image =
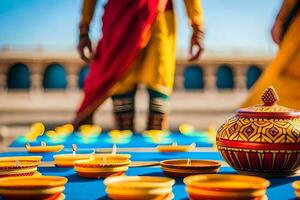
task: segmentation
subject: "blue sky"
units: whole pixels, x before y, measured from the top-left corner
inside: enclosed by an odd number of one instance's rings
[[[77,30],[80,14],[81,0],[0,0],[0,47],[8,45],[18,49],[33,48],[37,46],[42,46],[49,49],[66,50],[72,49],[76,46],[77,38]],[[276,48],[271,39],[270,34],[271,26],[282,0],[202,0],[205,22],[205,45],[208,52],[238,52],[236,51],[263,53],[273,53]],[[189,42],[190,30],[187,17],[185,11],[183,0],[175,0],[178,26],[178,45],[179,53],[185,53],[188,47]],[[100,36],[100,31],[101,23],[100,18],[103,12],[103,0],[99,1],[97,7],[96,14],[93,21],[91,35],[95,42]]]

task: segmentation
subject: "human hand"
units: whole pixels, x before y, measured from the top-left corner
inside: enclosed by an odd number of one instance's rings
[[[275,20],[277,21],[275,21],[271,31],[272,38],[274,42],[275,42],[278,46],[281,40],[283,25],[282,21],[278,19]]]
[[[189,58],[188,60],[190,61],[197,60],[200,56],[204,49],[203,40],[203,32],[201,31],[194,31],[191,38],[190,43],[190,47]],[[196,48],[196,52],[195,53],[193,52],[194,48]]]
[[[77,49],[82,60],[86,62],[87,63],[89,63],[93,57],[92,44],[90,39],[88,35],[89,34],[83,34],[85,35],[80,35],[79,39],[79,43],[78,44]],[[89,52],[89,56],[85,55],[85,49],[87,48]]]

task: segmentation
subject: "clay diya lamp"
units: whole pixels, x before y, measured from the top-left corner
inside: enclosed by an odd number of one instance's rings
[[[13,156],[11,157],[0,157],[0,162],[6,161],[13,162],[22,161],[37,162],[39,164],[40,164],[42,157],[43,156]]]
[[[58,167],[71,167],[71,169],[74,165],[75,160],[76,161],[83,160],[87,160],[89,159],[91,155],[89,154],[58,154],[60,155],[55,155],[53,156],[55,165]]]
[[[189,195],[190,199],[198,200],[202,199],[225,200],[233,199],[238,200],[242,200],[246,199],[253,200],[259,200],[266,199],[266,190],[270,183],[269,181],[263,178],[258,177],[241,175],[208,174],[202,175],[195,175],[184,178],[184,182],[186,185],[186,190]]]
[[[251,107],[239,109],[234,117],[225,122],[218,130],[216,140],[217,148],[229,165],[241,173],[246,174],[262,176],[288,176],[294,174],[300,167],[300,161],[299,157],[300,153],[300,112],[278,105],[277,103],[279,99],[274,89],[270,87],[263,92],[262,99],[263,104]]]
[[[194,126],[193,126],[189,124],[181,124],[178,129],[180,130],[178,131],[182,134],[186,135],[190,135],[194,133],[195,131],[195,130]]]
[[[292,185],[294,189],[296,197],[299,199],[300,199],[300,181],[294,181]]]
[[[58,167],[69,167],[73,168],[75,160],[76,161],[81,160],[85,160],[89,159],[92,155],[93,154],[78,154],[76,153],[78,149],[76,144],[73,144],[72,147],[73,153],[71,154],[63,154],[55,155],[53,156],[55,165]]]
[[[16,200],[27,199],[43,200],[47,199],[51,199],[55,200],[60,199],[64,199],[64,195],[62,193],[65,189],[64,185],[67,183],[67,179],[65,177],[51,176],[39,176],[37,177],[12,177],[0,179],[0,192],[1,196],[5,199],[12,199]]]
[[[20,160],[12,160],[6,159],[8,160],[2,159],[0,162],[0,179],[1,177],[20,176],[30,176],[34,175],[37,170],[39,163],[38,161]]]
[[[60,127],[56,127],[54,130],[54,133],[55,131],[57,137],[61,137],[62,138],[66,137],[72,133],[73,132],[68,132],[70,131],[62,126],[58,126]],[[52,135],[48,133],[50,132],[46,132],[46,135],[48,136]]]
[[[66,125],[56,127],[54,130],[55,131],[51,130],[46,132],[46,135],[49,137],[57,136],[60,137],[66,137],[71,134],[73,133],[74,129],[73,125],[71,124],[64,124]]]
[[[64,145],[59,145],[47,146],[45,142],[43,142],[42,141],[41,146],[29,146],[31,145],[27,143],[25,146],[25,148],[26,148],[28,152],[35,153],[40,153],[53,152],[57,152],[61,151],[64,147]]]
[[[105,178],[111,176],[119,176],[124,175],[124,174],[128,169],[131,162],[130,159],[130,155],[128,154],[96,154],[89,157],[91,158],[87,160],[83,160],[75,161],[74,164],[74,168],[78,175],[82,177],[89,178]]]
[[[166,130],[147,130],[142,133],[143,137],[145,137],[145,139],[152,143],[157,143],[157,144],[161,143],[165,144],[170,143],[170,137],[169,139],[170,132]]]
[[[133,134],[131,130],[112,130],[107,134],[110,136],[111,140],[112,143],[119,144],[126,143],[130,142],[130,139],[132,135]]]
[[[131,130],[112,130],[108,133],[111,138],[127,138],[131,137],[133,133],[132,132]]]
[[[54,138],[58,136],[58,134],[53,130],[49,130],[44,133],[50,138]]]
[[[147,137],[151,137],[151,138],[155,137],[160,138],[168,136],[170,133],[169,131],[165,130],[145,130],[144,132],[143,130],[143,135]]]
[[[73,125],[71,124],[66,124],[62,126],[65,130],[65,132],[67,132],[69,134],[73,133],[74,129]]]
[[[82,136],[85,137],[96,137],[102,132],[102,128],[100,126],[94,125],[81,125],[79,128],[79,130]]]
[[[173,145],[159,145],[157,146],[157,150],[160,152],[186,152],[195,150],[196,146],[196,145],[197,144],[193,143],[189,145],[179,145],[175,142],[173,143],[171,144]]]
[[[159,199],[163,200],[167,199],[171,199],[174,197],[172,191],[172,187],[175,183],[174,179],[169,178],[165,177],[141,176],[124,176],[120,177],[111,177],[104,180],[104,184],[106,187],[106,192],[109,198],[112,199],[125,200],[130,199],[134,200],[141,199]]]
[[[25,136],[26,140],[31,141],[35,141],[37,137],[43,135],[43,134],[45,130],[45,128],[43,124],[41,123],[36,123],[32,125],[28,133],[27,132]]]
[[[167,176],[176,177],[185,177],[190,175],[201,174],[213,174],[218,172],[222,164],[216,161],[204,160],[179,159],[173,159],[171,160],[165,160],[160,162],[160,164],[164,172]]]

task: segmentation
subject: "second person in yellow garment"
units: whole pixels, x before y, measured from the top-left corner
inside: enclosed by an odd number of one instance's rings
[[[246,107],[258,104],[261,102],[260,98],[261,94],[268,86],[272,85],[276,90],[280,99],[280,103],[285,106],[300,110],[300,0],[284,0],[280,10],[275,20],[272,30],[272,37],[275,43],[279,44],[279,51],[274,59],[263,74],[259,79],[251,90],[249,96],[243,104],[242,107]]]
[[[173,7],[173,2],[170,0],[160,0],[159,9],[154,23],[151,28],[151,33],[150,37],[146,38],[145,45],[141,53],[133,63],[128,73],[111,89],[110,93],[112,97],[116,128],[122,130],[134,130],[135,94],[138,87],[141,84],[145,85],[149,94],[149,111],[147,127],[148,130],[163,130],[168,128],[169,101],[169,97],[172,92],[174,81],[176,54],[176,24],[175,15]],[[184,0],[187,12],[193,32],[191,37],[190,60],[198,59],[203,49],[203,18],[200,0]],[[96,0],[84,0],[83,5],[82,17],[80,29],[81,31],[81,36],[87,31],[94,12]],[[91,49],[90,41],[87,34],[85,34],[87,37],[80,37],[79,46],[79,52],[82,58],[87,61],[83,50],[85,46]],[[196,52],[192,51],[196,45]]]

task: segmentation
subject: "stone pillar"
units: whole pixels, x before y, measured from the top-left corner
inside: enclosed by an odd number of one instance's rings
[[[207,92],[215,92],[217,90],[216,83],[216,71],[218,66],[214,64],[203,64],[203,67],[202,67],[204,74],[204,91]]]
[[[175,84],[174,86],[175,90],[182,91],[180,90],[184,90],[184,74],[185,66],[180,64],[177,64],[175,78]]]
[[[247,80],[246,74],[247,68],[247,66],[242,64],[239,65],[235,64],[236,65],[231,65],[233,68],[234,76],[234,80],[235,86],[234,90],[238,92],[242,91],[246,91],[247,89],[247,84],[246,86]]]
[[[39,62],[36,62],[32,63],[28,63],[28,66],[31,73],[30,74],[31,84],[30,91],[35,93],[44,91],[43,90],[43,75],[45,68],[46,67],[44,63]]]
[[[7,77],[8,65],[10,64],[4,63],[0,63],[0,93],[5,93],[7,90]]]
[[[71,92],[79,90],[78,83],[78,79],[79,71],[82,65],[81,63],[67,62],[68,63],[64,63],[65,69],[66,67],[67,77],[67,90]]]

